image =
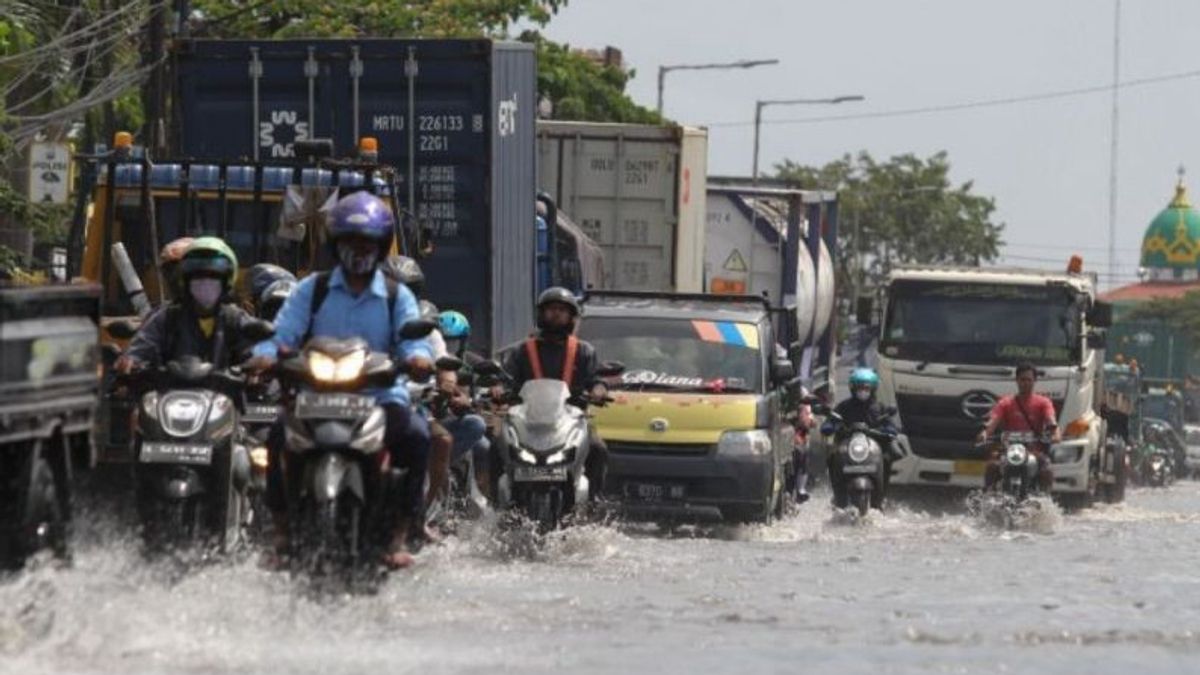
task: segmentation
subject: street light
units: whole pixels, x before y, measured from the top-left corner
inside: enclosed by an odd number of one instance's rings
[[[663,100],[664,80],[667,72],[675,70],[700,70],[723,69],[745,69],[765,65],[774,65],[779,63],[779,59],[762,59],[760,60],[742,60],[729,63],[659,66],[657,82],[657,112],[661,117],[663,110]]]
[[[831,104],[839,104],[844,102],[863,101],[866,97],[859,95],[845,95],[831,98],[815,99],[757,100],[756,102],[754,128],[754,139],[752,183],[757,186],[759,174],[759,154],[761,118],[763,108],[772,105]]]

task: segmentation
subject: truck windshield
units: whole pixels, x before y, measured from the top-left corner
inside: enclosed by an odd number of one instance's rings
[[[1021,360],[1043,365],[1065,365],[1078,361],[1080,355],[1079,308],[1071,291],[1059,286],[908,281],[896,281],[891,286],[886,320],[880,348],[883,354],[893,358],[973,364],[1010,365]]]
[[[749,323],[660,319],[639,316],[635,317],[588,317],[581,323],[580,336],[595,346],[599,360],[617,360],[627,368],[621,377],[623,384],[632,389],[759,391],[764,379],[764,367],[759,346],[759,327]]]

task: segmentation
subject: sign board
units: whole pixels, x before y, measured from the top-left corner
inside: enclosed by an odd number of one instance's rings
[[[29,198],[32,202],[64,204],[68,202],[70,187],[70,169],[71,153],[68,143],[35,142],[31,144],[29,169]]]

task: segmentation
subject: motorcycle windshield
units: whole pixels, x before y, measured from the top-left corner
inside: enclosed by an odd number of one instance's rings
[[[541,379],[529,381],[523,385],[519,394],[525,409],[525,416],[527,424],[531,426],[553,426],[563,414],[566,402],[569,397],[569,390],[562,380]]]

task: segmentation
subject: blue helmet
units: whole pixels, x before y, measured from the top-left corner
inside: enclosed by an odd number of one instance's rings
[[[358,236],[377,241],[382,248],[381,255],[386,255],[386,249],[391,246],[395,223],[394,215],[385,201],[366,191],[358,191],[340,199],[334,208],[329,219],[330,240],[335,241],[344,236]]]
[[[470,333],[470,325],[468,319],[460,312],[452,310],[448,310],[441,313],[438,318],[440,331],[446,339],[465,339],[469,337]]]
[[[849,380],[849,384],[852,389],[857,387],[868,386],[873,392],[878,386],[880,381],[878,376],[875,371],[869,368],[857,368],[852,373]]]

